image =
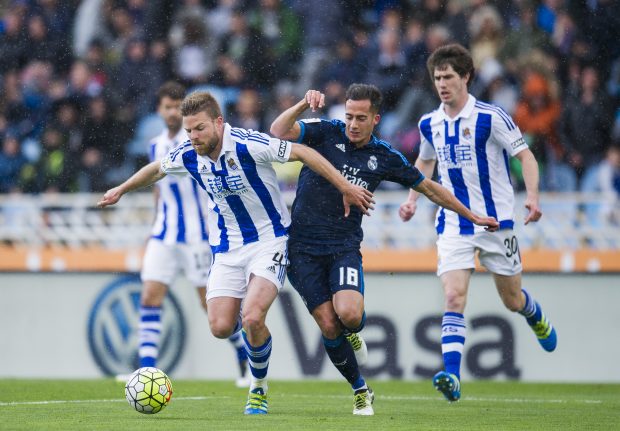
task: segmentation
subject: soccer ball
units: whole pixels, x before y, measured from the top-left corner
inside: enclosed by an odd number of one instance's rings
[[[144,367],[138,369],[131,374],[125,386],[125,394],[128,402],[136,411],[146,414],[155,414],[162,410],[170,401],[173,392],[171,382],[167,375],[162,371],[153,367]]]

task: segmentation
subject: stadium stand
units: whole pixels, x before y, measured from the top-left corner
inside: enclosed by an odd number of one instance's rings
[[[230,118],[239,118],[240,98],[260,96],[259,111],[252,114],[255,124],[268,125],[277,113],[291,105],[310,86],[326,92],[328,110],[312,114],[332,117],[342,110],[344,88],[354,80],[378,84],[388,98],[378,133],[414,161],[420,139],[415,126],[421,114],[437,105],[424,63],[430,52],[443,43],[455,41],[470,47],[478,73],[470,88],[475,96],[501,107],[514,117],[541,163],[544,217],[539,224],[517,227],[523,253],[549,253],[547,265],[525,265],[538,270],[608,270],[620,266],[620,47],[620,3],[608,0],[490,1],[335,0],[318,5],[302,0],[179,0],[175,1],[89,0],[13,0],[0,3],[0,186],[0,269],[15,270],[26,268],[134,269],[151,220],[152,196],[137,194],[115,209],[103,211],[92,208],[98,195],[146,162],[147,142],[162,127],[155,114],[155,89],[164,81],[174,78],[192,89],[211,89]],[[374,214],[365,220],[366,265],[378,269],[432,269],[432,265],[414,266],[434,257],[433,205],[423,201],[412,223],[403,224],[396,213],[405,192],[384,190]],[[103,255],[88,255],[89,266],[72,257],[54,258],[68,250],[78,253],[101,251]],[[513,184],[522,191],[520,172],[513,166]],[[295,188],[290,172],[282,179],[287,191]]]

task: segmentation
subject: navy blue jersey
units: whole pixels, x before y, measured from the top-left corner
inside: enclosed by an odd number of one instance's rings
[[[298,183],[296,197],[293,203],[289,247],[309,253],[318,255],[329,254],[351,249],[359,249],[363,236],[361,225],[363,215],[358,208],[352,207],[349,216],[345,219],[342,195],[333,185],[304,165],[301,171]],[[374,191],[383,180],[395,182],[410,188],[417,186],[424,178],[423,174],[410,164],[403,155],[387,143],[372,136],[370,142],[361,148],[357,148],[350,142],[345,133],[345,124],[338,120],[327,121],[326,120],[300,120],[301,131],[299,142],[315,149],[323,156],[352,183]]]

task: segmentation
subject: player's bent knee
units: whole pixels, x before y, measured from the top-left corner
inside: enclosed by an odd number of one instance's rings
[[[232,334],[235,326],[235,322],[231,322],[227,319],[209,318],[210,329],[213,335],[217,338],[224,339],[230,337]]]
[[[242,322],[243,328],[247,330],[252,332],[260,330],[265,326],[265,320],[263,316],[259,313],[248,313],[243,316]]]
[[[354,307],[350,307],[343,311],[341,310],[338,314],[339,318],[343,325],[347,328],[355,328],[359,327],[362,322],[363,314],[363,310],[358,309]]]

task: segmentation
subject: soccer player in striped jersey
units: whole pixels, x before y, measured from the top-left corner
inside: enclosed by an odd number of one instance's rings
[[[514,194],[510,178],[509,157],[515,157],[522,163],[526,192],[525,206],[528,211],[524,224],[538,221],[542,215],[539,205],[538,187],[539,179],[538,164],[514,122],[501,108],[478,101],[468,93],[468,83],[473,79],[474,69],[470,53],[462,45],[452,44],[438,48],[429,58],[427,67],[442,103],[438,109],[422,117],[419,123],[421,135],[420,155],[414,166],[430,178],[437,163],[439,182],[452,191],[462,203],[476,212],[484,213],[499,220],[499,230],[493,233],[481,229],[452,211],[441,209],[436,217],[438,260],[438,273],[445,293],[445,311],[442,324],[442,350],[445,369],[434,376],[433,384],[450,402],[460,399],[460,365],[466,334],[464,313],[470,277],[475,268],[474,255],[478,250],[480,263],[492,273],[497,290],[506,308],[523,315],[535,333],[542,348],[550,352],[556,348],[557,339],[555,330],[532,295],[522,287],[521,277],[522,267],[517,239],[513,231],[514,221]],[[414,215],[419,194],[413,190],[398,211],[402,220],[407,221]]]
[[[349,213],[352,204],[365,214],[373,206],[372,193],[347,181],[331,164],[312,149],[257,132],[234,127],[224,122],[219,105],[209,92],[196,92],[187,96],[182,103],[183,126],[190,140],[173,149],[160,162],[153,162],[141,169],[121,185],[107,191],[98,205],[102,207],[116,203],[125,193],[154,183],[168,174],[193,177],[208,198],[209,241],[214,257],[207,288],[207,302],[209,322],[213,335],[219,338],[226,338],[242,329],[252,380],[245,409],[246,414],[267,414],[267,372],[272,346],[272,338],[265,322],[267,313],[283,284],[288,260],[287,243],[290,218],[286,205],[281,195],[272,162],[301,161],[332,183],[342,194],[345,216]]]
[[[331,361],[351,386],[354,393],[353,415],[373,415],[373,393],[360,373],[358,359],[365,361],[365,344],[359,335],[365,323],[364,300],[364,283],[360,245],[362,238],[362,212],[353,209],[348,217],[343,217],[337,189],[304,167],[300,174],[296,196],[292,209],[292,222],[289,243],[289,280],[300,295],[321,330],[324,346]],[[298,117],[309,108],[313,110],[324,107],[324,95],[317,90],[309,90],[303,99],[277,117],[271,125],[271,133],[281,138],[301,142],[317,150],[335,166],[351,182],[373,192],[383,180],[395,182],[423,193],[436,203],[456,211],[471,222],[494,229],[498,225],[493,217],[479,217],[468,209],[443,187],[427,179],[396,150],[372,134],[380,119],[381,93],[374,85],[353,84],[346,90],[345,121],[316,119],[297,121]]]
[[[168,177],[156,184],[154,191],[156,202],[156,214],[150,238],[146,247],[141,274],[143,286],[140,299],[139,344],[138,353],[141,367],[156,366],[161,342],[162,323],[161,318],[163,299],[178,273],[182,270],[187,279],[196,287],[202,306],[206,310],[206,288],[211,262],[211,253],[206,222],[207,209],[205,200],[200,198],[197,183],[190,178]],[[185,95],[184,86],[171,81],[162,85],[158,91],[158,113],[164,121],[166,126],[163,131],[150,142],[150,161],[162,160],[171,149],[188,140],[187,135],[182,128],[181,103]],[[236,381],[237,386],[244,387],[249,386],[249,376],[247,376],[247,357],[240,331],[229,338],[236,351],[241,376]]]

